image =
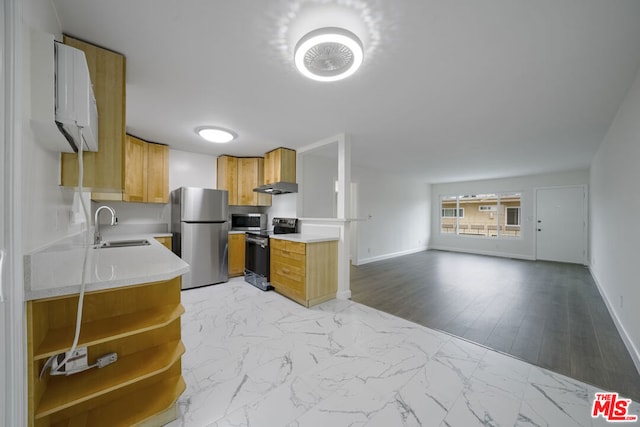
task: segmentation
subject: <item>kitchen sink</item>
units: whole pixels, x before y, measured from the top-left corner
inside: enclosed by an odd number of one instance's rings
[[[96,249],[113,248],[131,247],[142,246],[146,246],[152,244],[148,240],[144,239],[139,240],[129,240],[107,241],[95,246]]]

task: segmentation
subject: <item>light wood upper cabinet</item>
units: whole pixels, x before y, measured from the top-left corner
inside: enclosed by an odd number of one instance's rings
[[[228,197],[228,201],[229,205],[238,205],[238,158],[224,155],[217,158],[217,188],[223,190],[227,190],[229,194]]]
[[[125,187],[123,197],[123,201],[134,202],[157,203],[168,203],[169,199],[168,177],[169,173],[169,147],[163,145],[146,142],[127,134],[125,145]]]
[[[131,202],[144,202],[146,198],[147,163],[147,144],[143,141],[127,135],[125,145],[125,184],[123,200]]]
[[[152,203],[169,203],[169,146],[152,143],[147,143],[147,202]]]
[[[270,184],[276,182],[296,182],[296,154],[295,150],[284,148],[278,148],[265,154],[264,175],[264,184]]]
[[[259,193],[252,190],[263,183],[264,169],[264,158],[238,158],[238,204],[248,206],[271,206],[271,195]]]
[[[86,57],[96,100],[98,112],[98,136],[99,152],[83,152],[83,186],[98,191],[122,191],[124,187],[124,174],[123,161],[124,153],[126,101],[125,86],[126,65],[124,56],[68,36],[64,36],[64,43],[83,51]],[[78,163],[77,154],[62,153],[62,186],[77,186],[78,180]]]
[[[228,190],[229,194],[229,205],[246,206],[271,206],[271,195],[254,192],[253,189],[263,183],[264,159],[256,157],[246,158],[239,158],[225,155],[218,157],[217,170],[218,189]]]

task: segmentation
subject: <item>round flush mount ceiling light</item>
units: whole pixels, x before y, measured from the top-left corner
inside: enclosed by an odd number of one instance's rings
[[[305,76],[314,80],[328,82],[344,79],[355,73],[362,63],[364,54],[362,43],[356,35],[346,29],[331,27],[326,27],[309,32],[298,42],[295,48],[294,59],[297,69]]]
[[[211,142],[218,143],[226,143],[231,141],[237,138],[237,134],[231,131],[218,127],[201,127],[196,129],[196,133],[204,139]]]

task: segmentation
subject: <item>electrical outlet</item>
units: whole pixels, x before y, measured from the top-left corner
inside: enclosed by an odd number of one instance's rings
[[[68,374],[74,371],[85,370],[88,366],[88,356],[87,347],[77,347],[75,351],[67,361],[65,365],[65,370]]]
[[[69,375],[80,372],[88,369],[87,347],[77,347],[71,356],[70,352],[60,353],[53,358],[51,366],[51,375]],[[68,360],[62,365],[68,355]]]

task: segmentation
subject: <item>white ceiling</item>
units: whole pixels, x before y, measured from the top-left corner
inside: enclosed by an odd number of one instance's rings
[[[534,174],[588,167],[640,65],[640,0],[245,0],[227,1],[197,0],[53,0],[65,33],[124,54],[127,59],[127,130],[134,135],[182,150],[211,154],[258,155],[279,146],[298,148],[344,131],[353,136],[353,162],[434,183]],[[365,45],[365,61],[359,73],[341,82],[324,83],[308,80],[297,73],[293,64],[293,46],[304,33],[322,26],[342,26],[358,34]],[[230,128],[239,134],[238,140],[225,146],[206,143],[193,132],[196,127],[209,124]]]

